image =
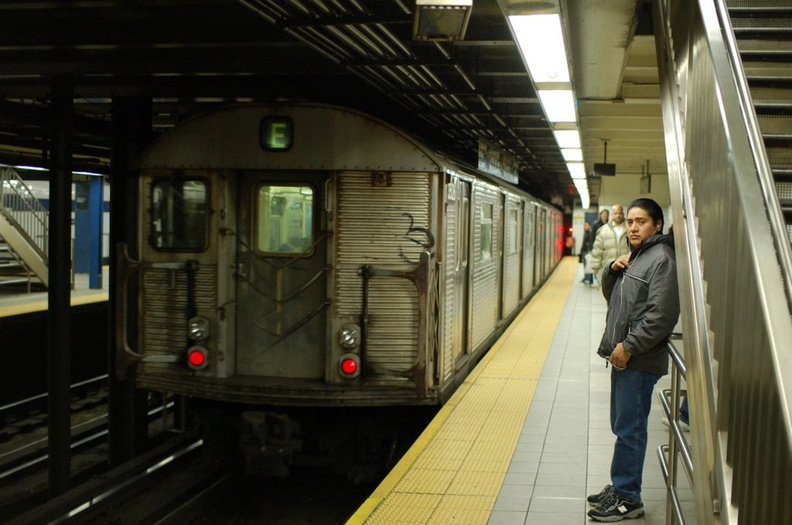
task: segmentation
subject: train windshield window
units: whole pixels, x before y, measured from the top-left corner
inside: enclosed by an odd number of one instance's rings
[[[163,250],[196,251],[205,249],[207,238],[207,190],[206,185],[203,181],[192,179],[170,179],[154,182],[152,186],[151,241],[155,248]]]
[[[262,184],[257,193],[258,222],[257,227],[257,251],[273,255],[296,255],[311,251],[313,246],[313,215],[314,193],[313,188],[306,186],[289,186]]]

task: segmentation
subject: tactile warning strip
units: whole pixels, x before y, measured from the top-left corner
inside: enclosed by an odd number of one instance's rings
[[[410,449],[367,500],[349,520],[346,525],[439,524],[486,524],[502,485],[568,295],[573,282],[578,262],[576,257],[567,257],[559,264],[554,273],[442,409]]]

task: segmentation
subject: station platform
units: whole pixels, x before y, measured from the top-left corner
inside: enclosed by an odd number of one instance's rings
[[[349,520],[346,525],[379,524],[562,525],[596,523],[587,517],[586,495],[599,492],[610,481],[609,470],[615,437],[609,429],[610,370],[595,352],[605,327],[606,303],[600,289],[581,283],[582,269],[576,256],[564,258],[547,281],[385,479]],[[643,478],[644,517],[624,522],[639,525],[666,524],[666,488],[657,453],[658,446],[669,443],[669,430],[663,425],[660,401],[655,397],[649,422],[649,440]],[[688,480],[681,474],[678,489],[685,516],[695,516],[694,499]],[[663,377],[656,387],[657,392],[670,386],[670,376]]]
[[[46,311],[48,310],[48,294],[46,290],[27,293],[18,289],[14,290],[0,290],[0,318]],[[109,270],[106,265],[103,269],[102,288],[98,289],[89,288],[89,274],[74,274],[74,286],[71,292],[71,307],[94,303],[108,302],[109,292]]]

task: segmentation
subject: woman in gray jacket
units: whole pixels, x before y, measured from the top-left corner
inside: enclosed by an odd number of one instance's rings
[[[678,320],[679,306],[675,257],[672,236],[662,234],[664,221],[662,209],[654,200],[642,198],[629,203],[627,217],[627,231],[631,252],[617,258],[604,268],[602,280],[603,292],[609,303],[605,331],[597,352],[613,366],[611,373],[611,430],[617,437],[611,464],[611,483],[598,494],[588,496],[588,502],[595,506],[587,515],[598,521],[618,521],[641,516],[644,512],[641,496],[642,474],[647,444],[647,430],[653,389],[658,380],[668,371],[668,357],[665,344]]]

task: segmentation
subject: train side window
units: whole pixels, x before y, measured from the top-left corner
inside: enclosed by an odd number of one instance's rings
[[[308,186],[293,186],[261,184],[256,194],[257,225],[256,248],[260,252],[272,255],[283,255],[292,256],[312,251],[314,242],[313,223],[314,189]]]
[[[492,256],[492,236],[493,204],[489,203],[482,204],[480,231],[480,260],[489,260]]]
[[[155,249],[166,251],[201,251],[207,246],[207,189],[204,181],[192,179],[168,179],[153,182],[152,188],[151,231],[150,240]]]
[[[519,249],[519,239],[518,235],[519,231],[518,213],[517,209],[513,208],[509,210],[508,219],[508,226],[506,231],[507,235],[507,254],[515,254]]]

